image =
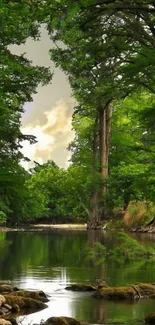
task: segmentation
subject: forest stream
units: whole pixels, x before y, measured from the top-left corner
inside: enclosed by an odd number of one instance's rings
[[[97,284],[100,280],[105,280],[109,286],[116,286],[132,284],[139,282],[155,283],[155,262],[144,259],[127,263],[120,261],[109,260],[97,264],[87,260],[85,248],[88,246],[93,247],[94,242],[98,241],[110,248],[115,245],[112,232],[61,231],[39,232],[0,232],[0,259],[1,263],[0,274],[0,279],[11,280],[16,287],[25,289],[42,290],[49,296],[48,308],[39,312],[19,317],[18,321],[22,321],[22,324],[26,325],[40,322],[52,316],[69,316],[77,319],[83,322],[87,322],[91,324],[105,323],[138,324],[143,323],[145,317],[150,313],[155,311],[155,304],[153,299],[142,299],[136,302],[116,302],[94,299],[91,292],[73,292],[65,290],[66,286],[73,283]],[[140,242],[146,245],[150,244],[155,247],[155,234],[136,234],[132,235]]]

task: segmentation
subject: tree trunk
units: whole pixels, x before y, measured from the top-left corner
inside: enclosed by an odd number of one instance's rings
[[[98,188],[94,190],[90,199],[90,210],[89,219],[87,225],[87,229],[99,229],[102,225],[101,220],[100,209],[99,202],[103,193],[105,197],[104,204],[104,211],[107,212],[106,200],[107,186],[108,173],[109,153],[109,148],[111,127],[112,107],[111,102],[105,107],[103,109],[101,105],[98,116],[95,123],[93,143],[93,163],[94,175],[98,170],[98,162],[100,162],[100,168],[101,178],[103,179],[104,185],[102,189]]]
[[[103,112],[101,109],[100,114],[100,155],[101,173],[103,180],[106,180],[108,176],[109,155],[109,147],[111,127],[112,108],[112,106],[110,103],[104,110]],[[104,192],[108,191],[107,190],[106,184],[104,187]]]
[[[100,219],[99,215],[98,202],[99,204],[98,195],[98,190],[94,190],[94,191],[90,199],[90,208],[89,219],[87,225],[87,229],[97,229],[99,226],[99,219]]]
[[[90,198],[90,206],[89,219],[87,225],[87,229],[97,229],[99,222],[99,210],[98,206],[99,200],[99,192],[98,188],[95,188],[92,193],[91,197]],[[97,173],[98,169],[98,120],[99,122],[98,113],[95,121],[93,138],[92,151],[92,162],[94,175]]]
[[[107,186],[109,161],[109,151],[110,139],[111,127],[112,107],[111,103],[109,103],[104,110],[100,109],[99,120],[100,118],[100,132],[99,130],[100,136],[100,159],[101,171],[101,175],[103,182],[104,185],[103,186],[102,193],[104,197],[104,210],[106,215],[107,209],[106,198],[107,190]]]

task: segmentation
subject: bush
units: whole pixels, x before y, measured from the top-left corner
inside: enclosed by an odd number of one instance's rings
[[[152,220],[155,214],[155,206],[153,202],[141,201],[131,201],[128,206],[125,213],[124,218],[124,223],[128,226],[143,226],[145,225]]]

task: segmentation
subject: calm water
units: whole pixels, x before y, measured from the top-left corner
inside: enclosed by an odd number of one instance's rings
[[[155,311],[155,301],[150,299],[143,300],[133,303],[117,303],[100,300],[100,302],[91,297],[91,293],[81,293],[66,291],[64,288],[71,283],[89,283],[96,284],[98,279],[105,279],[109,285],[120,285],[133,284],[137,282],[146,282],[151,283],[155,282],[155,262],[150,262],[146,260],[136,261],[131,264],[122,264],[114,262],[107,262],[101,265],[95,265],[85,259],[85,247],[94,245],[96,239],[109,247],[114,246],[113,237],[113,233],[82,232],[68,231],[62,232],[57,232],[40,233],[28,232],[14,232],[0,233],[0,279],[9,279],[13,280],[15,286],[28,289],[37,289],[44,290],[50,297],[50,301],[47,309],[37,313],[31,314],[22,318],[22,323],[25,325],[39,322],[53,316],[70,316],[89,323],[95,324],[99,323],[142,324],[145,317],[148,313]],[[137,239],[146,245],[150,244],[155,246],[155,235],[141,235]]]

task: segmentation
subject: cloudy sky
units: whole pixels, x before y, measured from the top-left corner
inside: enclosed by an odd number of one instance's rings
[[[38,141],[36,145],[31,145],[27,142],[24,143],[23,151],[25,155],[33,161],[34,160],[42,163],[49,159],[53,160],[61,167],[66,167],[70,155],[67,149],[69,142],[73,139],[74,135],[71,129],[71,117],[74,104],[74,100],[71,96],[71,91],[66,78],[62,71],[54,67],[54,63],[50,60],[49,51],[53,45],[47,34],[46,30],[42,29],[41,36],[41,40],[35,42],[31,39],[27,40],[26,44],[21,46],[12,46],[12,52],[18,54],[26,52],[26,55],[28,59],[32,60],[35,65],[50,66],[52,72],[54,70],[54,76],[51,84],[44,87],[38,87],[38,93],[33,96],[33,103],[25,103],[25,112],[22,119],[22,133],[31,134],[36,136]],[[27,162],[24,167],[28,168]]]

